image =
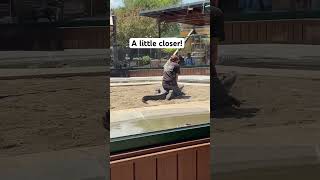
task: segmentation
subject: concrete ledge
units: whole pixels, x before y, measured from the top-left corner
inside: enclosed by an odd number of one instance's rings
[[[214,145],[211,150],[212,160],[212,174],[219,173],[233,172],[251,169],[259,169],[277,167],[287,167],[320,164],[320,145],[309,145],[276,146],[224,146]]]
[[[51,78],[62,77],[83,76],[104,76],[108,77],[109,71],[108,67],[104,66],[100,66],[98,67],[84,67],[62,68],[49,68],[27,69],[1,69],[0,74],[0,80],[9,80],[20,79],[41,78]]]
[[[1,179],[12,180],[19,180],[24,179],[29,180],[39,180],[37,179],[54,180],[101,180],[108,179],[108,171],[109,167],[108,163],[107,154],[108,154],[106,146],[100,146],[88,148],[71,149],[60,151],[49,152],[34,154],[25,155],[13,157],[0,158],[0,175]]]
[[[128,109],[115,111],[111,111],[110,114],[111,123],[115,122],[126,121],[131,121],[145,119],[165,118],[170,117],[183,116],[201,114],[210,113],[210,105],[209,101],[206,101],[202,102],[193,102],[181,104],[172,104],[155,106],[139,108]]]
[[[149,76],[147,77],[154,76],[160,76],[163,74],[163,70],[162,68],[158,68],[156,69],[132,69],[128,70],[128,76],[131,77],[144,77]],[[181,74],[186,75],[205,75],[209,76],[210,74],[210,67],[208,66],[206,67],[195,67],[189,68],[181,67]]]
[[[134,86],[149,85],[158,84],[160,87],[161,83],[160,81],[156,81],[154,82],[134,82],[130,83],[132,82],[124,83],[110,83],[110,87],[127,86]],[[210,87],[210,84],[208,83],[191,83],[179,82],[179,84],[191,86],[203,86]]]
[[[315,79],[320,79],[320,71],[308,70],[297,70],[281,69],[261,68],[252,68],[246,67],[230,66],[226,66],[218,65],[216,66],[218,73],[225,73],[233,71],[238,72],[236,73],[244,75],[261,76],[265,76],[284,77],[295,78],[299,78],[304,79],[302,78]]]
[[[77,60],[79,59],[79,56],[82,60],[85,57],[93,57],[91,56],[105,58],[110,53],[110,49],[66,49],[62,51],[0,51],[0,61],[3,62],[9,62],[16,61],[20,62],[26,60],[36,60],[43,61],[49,59],[53,59],[55,60],[60,58],[62,59],[71,58]]]
[[[121,78],[110,78],[110,82],[113,83],[126,83],[143,82],[161,82],[162,80],[162,76],[153,76],[151,77],[139,77]],[[191,83],[210,83],[210,76],[198,75],[190,75],[186,76],[179,76],[179,78],[178,82]]]

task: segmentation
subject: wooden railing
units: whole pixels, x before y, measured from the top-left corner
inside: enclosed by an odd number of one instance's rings
[[[226,38],[223,44],[250,44],[273,43],[296,44],[320,44],[320,20],[314,19],[300,19],[295,20],[281,20],[259,21],[241,21],[225,22],[225,28]]]
[[[149,149],[134,153],[130,153],[123,155],[118,155],[118,157],[111,157],[110,168],[110,180],[210,180],[210,139],[205,139],[192,142],[187,142],[179,144]]]
[[[58,28],[53,25],[43,25],[31,26],[15,25],[7,26],[3,25],[0,29],[0,49],[9,50],[52,50],[75,49],[107,49],[110,43],[108,39],[109,39],[109,31],[107,26],[93,26],[71,27],[60,27]]]

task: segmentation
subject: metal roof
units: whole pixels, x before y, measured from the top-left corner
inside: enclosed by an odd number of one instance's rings
[[[155,18],[161,21],[169,22],[173,22],[186,24],[190,24],[200,26],[209,25],[210,23],[210,1],[208,0],[204,0],[206,1],[201,1],[193,3],[184,4],[173,6],[166,8],[157,9],[153,10],[148,10],[140,12],[140,15],[148,17]]]

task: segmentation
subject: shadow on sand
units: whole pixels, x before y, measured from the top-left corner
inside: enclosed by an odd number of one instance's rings
[[[190,99],[191,97],[192,96],[188,96],[182,95],[184,96],[180,96],[173,98],[176,99]]]
[[[216,119],[233,118],[241,119],[242,118],[251,118],[256,116],[256,113],[260,111],[260,109],[256,108],[242,108],[229,107],[225,108],[220,108],[216,110],[213,111],[213,118]]]

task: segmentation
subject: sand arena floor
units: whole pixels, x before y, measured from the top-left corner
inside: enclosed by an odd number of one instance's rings
[[[30,79],[8,80],[0,80],[0,156],[14,155],[59,150],[76,147],[83,147],[100,145],[104,145],[106,141],[107,133],[102,125],[102,118],[106,110],[106,96],[107,92],[105,75],[95,77],[74,77],[46,79]]]
[[[210,101],[210,86],[197,86],[196,84],[192,85],[185,85],[183,90],[186,94],[186,96],[178,99],[173,99],[169,101],[165,100],[152,101],[148,101],[147,104],[141,101],[143,96],[148,95],[154,95],[155,89],[161,86],[160,82],[159,84],[146,85],[124,86],[116,86],[110,88],[110,101],[111,105],[110,109],[111,111],[127,109],[134,108],[147,107],[168,104],[178,104],[187,102],[204,101]]]
[[[239,99],[245,101],[242,107],[236,110],[224,112],[211,119],[212,131],[217,145],[231,145],[258,144],[262,145],[271,144],[308,144],[319,143],[320,135],[320,98],[319,94],[320,86],[320,79],[312,79],[281,77],[261,76],[252,76],[240,75],[232,90],[232,94]]]

